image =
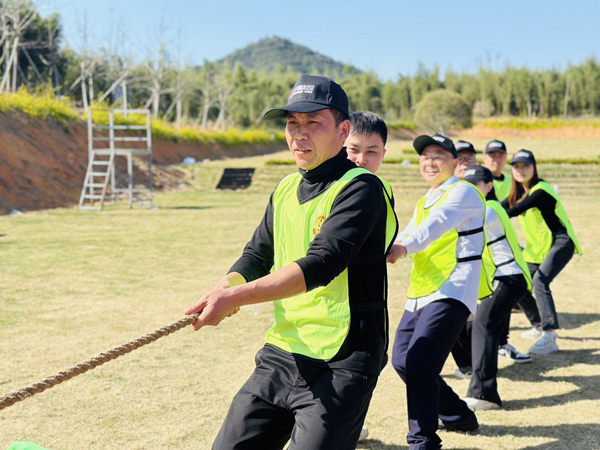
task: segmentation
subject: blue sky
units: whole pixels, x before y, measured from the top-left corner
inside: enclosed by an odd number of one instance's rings
[[[175,62],[200,64],[205,60],[215,60],[264,37],[278,36],[286,38],[345,63],[351,63],[363,70],[374,70],[383,80],[416,73],[420,61],[427,68],[439,67],[443,73],[447,70],[475,72],[481,65],[494,69],[502,69],[508,63],[516,67],[526,66],[532,69],[553,67],[564,69],[569,63],[578,64],[590,56],[600,57],[600,0],[550,0],[450,1],[358,0],[305,2],[218,0],[37,0],[38,9],[43,16],[53,12],[59,13],[65,32],[65,43],[77,50],[81,50],[84,34],[94,49],[119,41],[128,43],[121,52],[136,59],[142,59],[155,49],[160,35]],[[87,33],[82,32],[86,23]]]

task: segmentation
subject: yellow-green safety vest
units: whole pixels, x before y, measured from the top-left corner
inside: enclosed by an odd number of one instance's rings
[[[499,202],[504,201],[509,195],[512,183],[512,176],[505,174],[503,181],[494,179],[493,184],[496,196]]]
[[[552,234],[538,208],[530,208],[518,217],[520,222],[527,242],[523,253],[526,262],[537,264],[541,264],[547,255],[551,247],[553,239]],[[568,236],[571,238],[575,246],[575,253],[582,254],[581,248],[569,220],[565,210],[557,194],[548,182],[540,181],[530,190],[529,196],[541,188],[556,200],[555,213],[562,225],[566,228]]]
[[[406,297],[411,298],[418,298],[427,296],[439,290],[455,268],[456,264],[481,259],[481,254],[460,258],[456,258],[457,237],[485,232],[483,226],[477,229],[459,232],[455,228],[448,231],[422,251],[409,256],[415,260],[411,272],[409,291]],[[429,215],[432,207],[442,203],[447,197],[450,191],[459,183],[466,183],[476,191],[482,202],[484,213],[483,221],[485,221],[485,200],[480,191],[469,183],[461,180],[453,184],[439,200],[428,208],[424,207],[426,197],[421,198],[416,206],[415,228],[419,226]],[[487,297],[493,292],[482,264],[479,298]],[[483,241],[485,246],[485,233]]]
[[[487,241],[483,256],[483,263],[486,268],[486,274],[491,277],[491,281],[493,281],[497,268],[515,261],[522,271],[527,283],[527,290],[532,291],[532,280],[531,275],[523,255],[523,253],[519,244],[517,235],[506,211],[498,201],[494,200],[488,200],[485,205],[495,211],[504,229],[504,235],[497,238],[491,241]],[[494,263],[490,250],[491,245],[502,240],[507,240],[514,257],[499,264]]]
[[[321,360],[329,360],[337,354],[343,343],[349,330],[351,317],[349,299],[348,270],[346,269],[327,285],[293,297],[274,302],[275,324],[267,331],[266,342],[289,353],[298,354]],[[372,174],[366,169],[357,167],[350,170],[317,197],[300,204],[297,197],[297,190],[302,178],[299,173],[290,175],[281,180],[273,195],[274,270],[279,269],[305,256],[311,243],[320,231],[322,225],[329,215],[333,204],[338,194],[352,179],[362,174]],[[388,185],[383,190],[387,205],[386,237],[383,259],[397,233],[397,220],[390,201],[391,191],[387,191]]]

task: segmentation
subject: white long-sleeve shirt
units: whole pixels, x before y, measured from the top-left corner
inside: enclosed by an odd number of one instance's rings
[[[428,217],[423,220],[419,226],[415,228],[416,208],[407,227],[399,234],[397,240],[407,248],[407,255],[411,255],[422,251],[448,231],[455,228],[458,232],[469,231],[483,227],[485,211],[485,207],[475,187],[466,183],[458,183],[449,193],[443,202],[432,207]],[[459,300],[474,314],[476,310],[479,290],[481,267],[481,260],[457,263],[450,275],[438,291],[423,297],[407,299],[406,309],[412,311],[419,309],[434,301],[447,298]],[[482,253],[484,242],[484,232],[457,237],[456,258],[462,258]],[[431,188],[425,195],[425,209],[435,204],[458,180],[454,175],[437,188]]]
[[[486,213],[485,231],[487,242],[493,244],[489,244],[489,249],[494,263],[497,267],[495,277],[522,274],[522,270],[514,260],[514,255],[510,246],[506,239],[497,240],[505,235],[505,229],[495,210],[488,206]],[[511,260],[513,262],[506,263]]]

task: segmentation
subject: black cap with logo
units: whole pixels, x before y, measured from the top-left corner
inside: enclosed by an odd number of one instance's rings
[[[465,172],[463,180],[473,184],[483,180],[486,183],[493,181],[493,175],[490,170],[483,166],[479,165],[474,165],[468,167]]]
[[[468,151],[474,154],[476,153],[476,151],[471,143],[470,143],[466,141],[460,140],[456,142],[455,147],[457,151],[457,152],[464,151]]]
[[[289,95],[287,105],[272,109],[265,114],[265,119],[274,119],[286,117],[288,112],[309,113],[331,108],[335,108],[343,112],[348,116],[348,101],[346,93],[341,87],[331,79],[321,76],[301,75]]]
[[[532,152],[528,150],[522,149],[515,153],[511,161],[511,165],[520,162],[528,164],[535,165],[536,163],[535,158]]]
[[[457,151],[452,140],[447,137],[443,136],[439,134],[434,134],[433,136],[423,135],[417,137],[413,142],[413,146],[419,155],[430,145],[436,145],[441,147],[452,154],[454,158],[457,158]]]
[[[506,145],[502,141],[496,140],[491,140],[487,145],[485,150],[485,154],[497,151],[505,153],[507,153]]]

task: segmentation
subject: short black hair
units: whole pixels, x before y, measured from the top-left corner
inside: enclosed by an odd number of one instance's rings
[[[351,125],[350,134],[360,134],[368,136],[372,135],[374,133],[378,134],[381,138],[385,147],[387,140],[387,124],[376,114],[369,111],[358,111],[351,114],[349,119]]]
[[[329,108],[335,120],[336,126],[337,128],[344,120],[349,120],[349,116],[344,112],[341,110],[337,108],[331,107],[333,108]]]

